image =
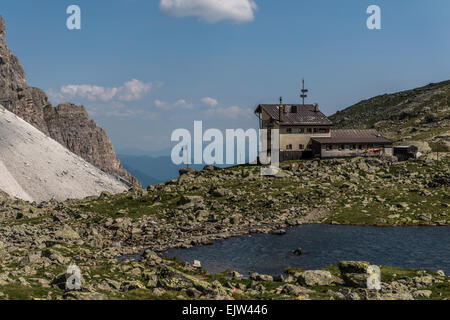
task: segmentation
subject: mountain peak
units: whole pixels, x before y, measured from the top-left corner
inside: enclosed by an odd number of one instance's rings
[[[3,19],[0,15],[0,102],[5,108],[18,116],[51,138],[58,142],[69,150],[105,172],[119,176],[134,185],[139,185],[138,181],[122,168],[121,164],[115,153],[112,143],[104,130],[97,125],[94,121],[90,119],[84,107],[66,103],[53,107],[44,91],[38,88],[28,86],[25,72],[20,63],[19,59],[10,51],[4,38],[6,31]]]

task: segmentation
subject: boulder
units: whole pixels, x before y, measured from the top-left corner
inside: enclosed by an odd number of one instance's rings
[[[42,251],[42,256],[47,258],[51,260],[53,262],[59,264],[67,264],[69,261],[70,260],[61,255],[58,251],[51,249],[46,249]]]
[[[286,284],[279,288],[280,293],[285,294],[296,296],[302,296],[309,297],[307,296],[311,293],[314,293],[314,291],[303,287],[292,284]]]
[[[273,277],[269,275],[264,275],[256,273],[252,273],[250,277],[250,279],[254,280],[255,281],[267,281],[271,282],[273,281]]]
[[[278,230],[273,230],[272,229],[271,234],[276,235],[284,235],[286,234],[286,230],[282,229],[276,229]]]
[[[183,195],[180,199],[178,203],[180,205],[191,204],[194,206],[197,204],[203,203],[203,198],[200,196],[189,196]]]
[[[431,287],[435,281],[435,280],[432,276],[428,275],[423,275],[425,276],[415,277],[413,279],[414,285],[418,288],[424,288]]]
[[[204,294],[210,294],[215,296],[219,295],[226,296],[229,292],[222,286],[213,285],[207,282],[198,279],[193,276],[186,274],[166,265],[162,265],[158,267],[158,286],[164,289],[169,290],[180,291],[184,289],[194,288],[198,290]]]
[[[421,213],[423,214],[419,214],[417,218],[422,221],[431,221],[432,219],[432,215],[428,213]]]
[[[76,240],[80,239],[80,237],[78,233],[73,230],[70,226],[66,225],[64,225],[63,228],[55,232],[55,236],[63,239],[72,240]]]
[[[346,286],[357,288],[367,288],[368,278],[369,280],[370,275],[367,273],[346,273],[342,274],[343,279]]]
[[[126,281],[121,284],[121,291],[127,291],[139,289],[143,289],[146,287],[139,281]]]
[[[148,249],[149,250],[145,250],[143,254],[143,258],[149,262],[151,261],[156,263],[155,264],[161,263],[162,259],[158,254],[153,251]]]
[[[156,288],[158,283],[158,278],[156,274],[147,274],[146,273],[145,278],[147,281],[146,287],[150,289]]]
[[[413,297],[417,299],[418,298],[430,298],[432,294],[432,291],[430,290],[417,290],[412,293]]]
[[[332,274],[328,271],[320,270],[310,270],[299,273],[297,276],[297,280],[299,284],[309,286],[326,286],[330,285],[334,282],[334,278]]]
[[[231,195],[231,191],[224,188],[214,188],[209,191],[209,193],[214,197],[222,197],[226,196]]]
[[[340,261],[338,265],[339,269],[342,274],[347,273],[366,273],[370,265],[370,263],[365,261]]]

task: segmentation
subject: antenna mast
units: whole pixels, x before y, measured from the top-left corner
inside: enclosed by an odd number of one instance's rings
[[[302,88],[300,97],[302,98],[303,107],[305,104],[305,98],[307,98],[307,94],[305,94],[309,92],[309,90],[307,89],[305,89],[305,82],[303,78],[302,81]]]

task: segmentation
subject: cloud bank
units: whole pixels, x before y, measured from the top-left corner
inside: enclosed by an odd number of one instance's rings
[[[51,99],[58,102],[67,101],[73,99],[82,99],[90,101],[110,102],[113,101],[122,101],[127,102],[139,100],[148,95],[152,88],[162,85],[159,83],[146,83],[136,79],[132,79],[119,87],[105,87],[85,84],[81,85],[68,85],[62,86],[59,91],[49,90],[48,94]]]
[[[210,23],[215,23],[224,20],[230,20],[236,22],[250,22],[254,20],[254,11],[258,8],[254,0],[160,0],[160,10],[165,14],[176,17],[197,17]]]

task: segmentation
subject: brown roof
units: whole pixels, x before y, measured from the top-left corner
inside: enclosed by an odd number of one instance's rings
[[[283,115],[283,120],[280,124],[279,121],[279,105],[271,104],[260,104],[255,111],[255,113],[262,112],[263,109],[273,120],[277,121],[280,125],[332,125],[332,123],[323,113],[319,111],[315,111],[315,105],[291,105],[285,104],[283,105],[286,111]],[[294,108],[298,108],[296,112],[291,112],[296,109]]]
[[[378,143],[383,144],[392,143],[393,141],[386,138],[381,135],[377,130],[373,129],[364,130],[350,129],[345,129],[341,130],[331,130],[331,138],[313,138],[311,139],[322,144],[327,143],[333,144],[346,143]]]

